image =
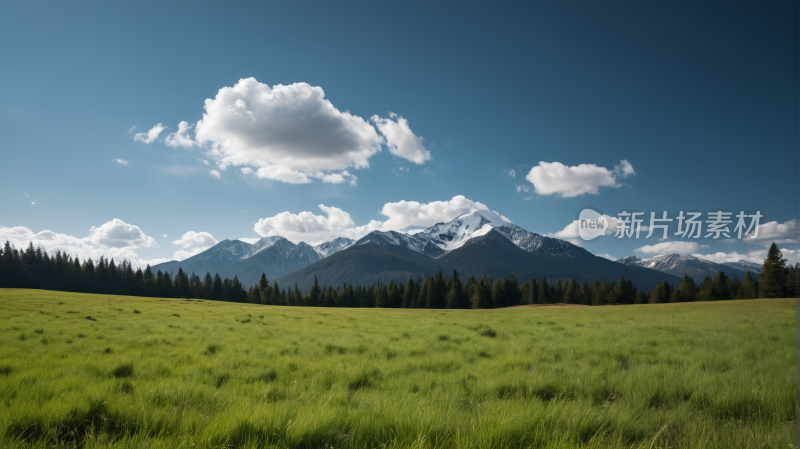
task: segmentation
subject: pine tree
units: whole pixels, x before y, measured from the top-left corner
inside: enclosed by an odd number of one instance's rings
[[[696,287],[693,278],[685,274],[675,292],[677,296],[677,302],[688,302],[695,301],[696,291]]]
[[[259,283],[259,286],[261,290],[263,290],[267,288],[269,286],[267,277],[265,273],[262,273]]]
[[[728,284],[728,278],[724,271],[719,271],[716,275],[714,279],[713,288],[713,294],[714,300],[727,300],[731,298],[731,296]]]
[[[320,289],[317,277],[315,274],[312,287],[310,287],[306,304],[308,306],[318,306],[320,298]]]
[[[785,296],[784,290],[786,283],[786,262],[776,244],[773,242],[768,251],[768,255],[764,262],[759,282],[759,298],[775,298]]]
[[[547,304],[551,303],[551,297],[549,284],[547,280],[546,276],[544,276],[540,284],[539,294],[538,296],[539,300],[539,304]]]

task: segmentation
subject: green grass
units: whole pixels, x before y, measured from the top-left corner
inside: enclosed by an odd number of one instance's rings
[[[572,448],[732,448],[790,447],[794,432],[795,300],[764,300],[585,308],[521,308],[479,311],[273,307],[189,300],[105,296],[30,290],[0,290],[0,447],[103,447],[154,448],[281,447]]]

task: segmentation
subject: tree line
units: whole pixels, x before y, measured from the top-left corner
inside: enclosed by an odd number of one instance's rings
[[[203,278],[194,273],[188,274],[180,268],[176,274],[158,271],[154,274],[149,265],[144,269],[135,269],[125,260],[118,264],[102,257],[96,263],[90,258],[83,260],[58,251],[53,257],[31,244],[21,252],[7,242],[0,250],[0,288],[33,288],[92,293],[163,297],[179,297],[274,305],[337,307],[440,308],[496,308],[520,305],[561,303],[590,305],[658,303],[784,297],[800,297],[800,265],[788,265],[775,244],[770,247],[758,282],[747,270],[743,280],[728,277],[722,270],[713,277],[707,276],[699,285],[687,274],[677,285],[663,282],[650,291],[639,290],[622,275],[617,282],[602,281],[582,282],[572,279],[531,278],[522,284],[513,274],[505,279],[469,276],[464,283],[456,271],[447,276],[441,272],[415,280],[410,278],[404,283],[380,283],[371,287],[346,285],[336,286],[320,286],[316,278],[308,291],[302,291],[297,287],[281,288],[274,279],[271,284],[264,273],[256,285],[246,288],[235,275],[232,279],[206,273]]]

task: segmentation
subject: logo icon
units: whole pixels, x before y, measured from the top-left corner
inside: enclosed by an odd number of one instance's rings
[[[580,212],[578,224],[579,228],[578,230],[580,237],[584,240],[591,240],[604,235],[609,226],[607,219],[600,213],[591,209],[584,209]]]

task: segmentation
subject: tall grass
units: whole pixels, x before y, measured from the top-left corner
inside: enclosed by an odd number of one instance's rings
[[[790,447],[794,426],[795,321],[794,300],[762,300],[588,308],[520,308],[482,311],[301,308],[232,304],[207,301],[106,296],[31,290],[0,290],[0,446],[6,447],[247,448],[287,447],[570,448],[673,448]]]

